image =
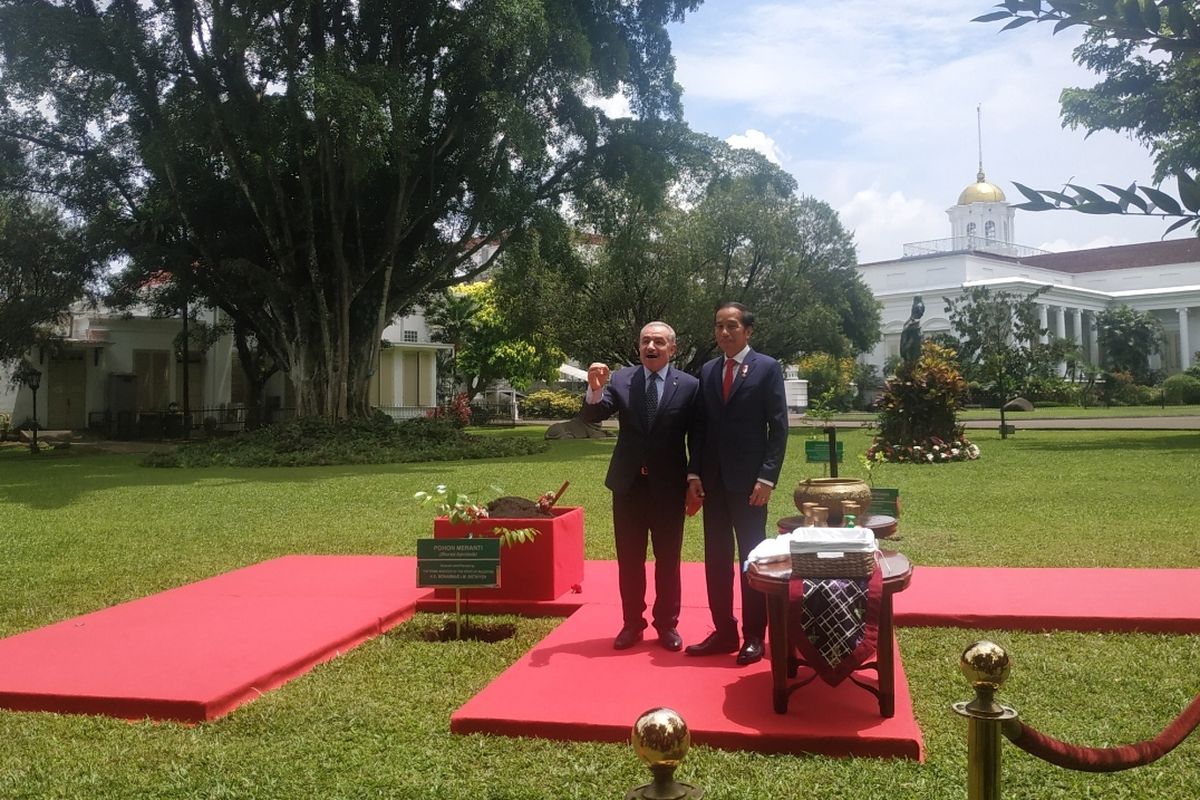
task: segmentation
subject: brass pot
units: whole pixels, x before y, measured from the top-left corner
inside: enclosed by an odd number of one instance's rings
[[[854,478],[809,478],[799,483],[794,492],[794,499],[797,509],[801,509],[804,502],[813,502],[828,509],[828,524],[832,526],[842,525],[843,517],[842,502],[846,501],[859,504],[860,510],[869,508],[871,501],[871,489],[865,481]]]

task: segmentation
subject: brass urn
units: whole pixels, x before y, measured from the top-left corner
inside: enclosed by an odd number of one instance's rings
[[[857,503],[860,509],[868,509],[871,503],[871,488],[864,480],[853,478],[809,478],[799,483],[794,492],[794,500],[797,508],[802,510],[804,502],[813,502],[828,509],[828,525],[832,527],[840,526],[843,522],[843,502]]]

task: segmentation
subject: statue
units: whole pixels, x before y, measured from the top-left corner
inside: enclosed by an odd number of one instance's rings
[[[920,328],[920,320],[924,312],[924,304],[920,295],[914,295],[910,317],[905,323],[901,334],[900,345],[900,355],[903,362],[913,364],[919,359],[922,347],[922,338]]]

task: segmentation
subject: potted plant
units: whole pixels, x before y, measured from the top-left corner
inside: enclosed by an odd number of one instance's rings
[[[414,497],[421,504],[432,503],[439,514],[434,521],[434,538],[459,538],[491,535],[501,539],[500,588],[481,590],[488,600],[553,600],[581,584],[583,576],[583,509],[579,507],[561,507],[554,505],[566,487],[565,483],[558,493],[546,492],[536,502],[503,496],[503,491],[494,485],[481,492],[458,492],[444,485],[435,486],[432,492],[418,492]],[[445,598],[453,596],[453,589],[437,589],[434,597]],[[481,495],[496,495],[490,503],[482,502]]]

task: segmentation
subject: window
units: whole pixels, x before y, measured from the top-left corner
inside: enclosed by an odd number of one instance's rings
[[[996,225],[994,221],[988,220],[985,224],[985,238],[989,240],[995,239]]]
[[[418,332],[415,330],[404,330],[402,333],[402,341],[408,343],[414,343],[418,341]]]
[[[967,236],[971,237],[976,235],[977,227],[976,222],[970,222],[967,226]]]
[[[168,392],[170,352],[166,350],[135,350],[133,362],[137,385],[137,408],[141,411],[157,411],[164,410],[169,402]]]

